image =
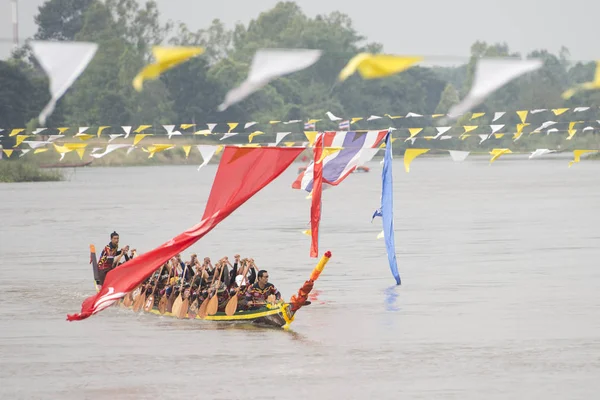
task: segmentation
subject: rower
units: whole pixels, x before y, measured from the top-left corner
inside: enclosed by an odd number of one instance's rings
[[[268,296],[274,295],[276,300],[280,300],[281,296],[280,292],[276,289],[274,285],[268,282],[269,276],[267,270],[259,270],[258,275],[257,282],[254,284],[247,290],[246,297],[250,305],[254,305],[256,307],[260,307],[266,304]]]
[[[109,244],[102,250],[98,264],[99,276],[99,285],[103,284],[107,274],[110,270],[114,269],[118,264],[122,256],[126,255],[129,250],[129,246],[117,251],[119,243],[119,235],[114,230],[110,236],[111,240]]]

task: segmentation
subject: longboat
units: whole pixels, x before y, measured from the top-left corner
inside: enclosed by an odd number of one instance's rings
[[[192,319],[211,321],[224,323],[251,323],[255,325],[287,329],[294,320],[295,314],[300,308],[312,304],[307,299],[308,295],[312,289],[314,282],[322,271],[331,256],[331,252],[327,251],[321,259],[311,274],[310,278],[299,290],[297,295],[293,295],[289,302],[281,301],[274,304],[267,304],[263,307],[251,310],[238,310],[232,315],[228,315],[224,312],[218,311],[213,315],[207,315],[202,319],[198,314]],[[95,289],[99,293],[99,273],[96,254],[94,245],[90,245],[90,262],[93,268]],[[156,301],[148,312],[155,315],[169,317],[178,318],[175,314],[167,311],[161,313]],[[133,310],[133,304],[127,307],[124,303],[125,298],[121,298],[116,304],[120,307],[131,309]],[[187,311],[183,319],[190,319]]]

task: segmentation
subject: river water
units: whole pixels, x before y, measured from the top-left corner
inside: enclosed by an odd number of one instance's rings
[[[375,238],[381,230],[381,220],[369,221],[380,200],[380,163],[370,163],[371,173],[351,175],[340,187],[324,192],[320,253],[330,249],[334,255],[316,284],[311,305],[300,310],[289,331],[174,319],[111,308],[82,322],[65,322],[65,314],[79,311],[82,300],[94,292],[88,249],[90,242],[101,248],[115,229],[121,236],[121,245],[129,244],[143,253],[199,222],[217,168],[212,165],[198,172],[194,166],[79,169],[64,183],[0,184],[0,399],[178,399],[190,397],[212,399],[400,399],[595,399],[600,388],[600,269],[599,162],[584,161],[567,169],[567,159],[538,160],[500,159],[489,167],[487,159],[470,158],[459,164],[447,158],[416,159],[407,175],[399,159],[394,165],[396,242],[402,286],[396,287],[388,267],[384,242]],[[301,192],[289,188],[300,164],[296,164],[182,255],[187,259],[192,251],[216,259],[237,253],[254,258],[259,267],[269,270],[271,280],[288,299],[307,278],[316,261],[309,257],[309,238],[300,232],[308,228],[310,203]]]

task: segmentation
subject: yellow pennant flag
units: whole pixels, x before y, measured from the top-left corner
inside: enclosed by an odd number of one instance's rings
[[[445,116],[445,114],[434,114],[431,116],[433,119]]]
[[[73,150],[74,149],[69,149],[69,148],[65,146],[61,146],[54,143],[53,144],[53,145],[56,151],[60,154],[64,154],[69,152]]]
[[[517,132],[513,134],[513,138],[515,142],[517,140],[522,136],[524,127],[525,127],[531,124],[529,123],[524,123],[520,124],[517,124],[516,129],[517,127]]]
[[[270,123],[268,124],[276,124],[282,122],[277,120],[272,120],[268,122]]]
[[[568,138],[567,136],[566,140],[571,140],[576,133],[577,131],[577,129],[569,129],[568,132]]]
[[[227,123],[228,127],[229,125],[229,129],[228,133],[231,133],[232,130],[236,128],[239,124],[240,123],[234,122]]]
[[[103,130],[104,130],[110,127],[111,126],[100,126],[98,129],[97,133],[97,137],[99,138]]]
[[[317,164],[320,164],[326,157],[330,155],[338,152],[344,148],[340,147],[325,147],[322,152],[322,154],[320,158],[317,162]]]
[[[562,95],[563,99],[568,99],[572,97],[576,93],[580,91],[591,90],[600,88],[600,61],[596,61],[596,68],[595,75],[593,81],[584,83],[576,86],[565,91]]]
[[[406,149],[404,156],[404,163],[405,169],[407,173],[410,171],[410,165],[413,160],[420,155],[427,153],[430,149],[414,149],[410,148],[412,149]]]
[[[573,129],[574,128],[576,124],[583,122],[584,121],[573,121],[569,123],[569,127],[568,129],[569,131]]]
[[[478,128],[478,126],[463,126],[464,130],[464,133],[467,133],[472,131]]]
[[[569,167],[570,167],[575,163],[581,162],[580,161],[580,159],[583,154],[592,153],[596,153],[599,151],[597,150],[575,150],[573,151],[574,155],[574,160],[569,163]]]
[[[215,153],[215,155],[217,155],[221,153],[224,148],[224,146],[223,145],[219,145],[216,150]]]
[[[259,135],[264,135],[264,132],[260,131],[255,131],[250,134],[249,135],[249,143],[251,143],[254,137],[258,136]]]
[[[552,112],[556,115],[554,116],[558,116],[564,113],[570,109],[568,108],[561,108],[559,109],[552,109]]]
[[[86,148],[88,144],[86,143],[66,143],[65,142],[64,147],[70,150],[75,150],[79,149]]]
[[[304,131],[304,133],[306,137],[309,142],[309,147],[312,147],[316,138],[318,132],[316,131]]]
[[[38,148],[34,150],[34,154],[36,154],[48,151],[50,149],[46,148]]]
[[[320,119],[311,119],[306,123],[312,124],[316,123],[322,120]]]
[[[152,134],[143,134],[139,133],[135,136],[133,144],[134,146],[138,144],[142,139],[148,136],[152,136]]]
[[[382,231],[377,235],[376,239],[380,239],[384,238],[384,231]]]
[[[473,120],[481,117],[485,115],[484,111],[479,113],[473,113],[470,119],[471,120]]]
[[[354,117],[356,118],[352,118],[350,124],[352,124],[359,121],[363,119],[362,117]]]
[[[245,147],[251,147],[255,148],[257,147],[261,147],[261,144],[257,143],[250,143],[246,144],[243,144],[240,146]]]
[[[59,127],[61,128],[57,128],[59,132],[59,134],[62,134],[71,128],[67,127]]]
[[[80,160],[82,160],[85,152],[85,148],[81,148],[83,149],[77,149],[76,151],[80,158]]]
[[[473,135],[469,134],[465,134],[463,133],[459,138],[464,141],[465,140]]]
[[[295,142],[284,142],[284,144],[286,147],[290,147],[294,146]]]
[[[526,110],[522,110],[524,111],[516,111],[516,112],[520,119],[523,124],[524,124],[528,115],[528,111]]]
[[[205,130],[201,130],[194,132],[194,135],[202,135],[207,136],[213,133],[210,130],[206,129]]]
[[[94,136],[94,135],[82,133],[81,134],[77,134],[76,137],[83,141],[88,140],[95,137]]]
[[[145,130],[153,126],[151,125],[140,125],[135,131],[134,129],[134,133],[140,133]]]
[[[403,118],[403,116],[393,116],[389,114],[384,114],[384,116],[386,116],[391,119],[393,119],[391,120],[395,119]]]
[[[10,132],[9,137],[12,137],[17,135],[25,130],[24,128],[19,128],[17,129],[12,129],[11,134]]]
[[[15,140],[16,140],[15,146],[12,147],[17,147],[27,138],[31,136],[29,135],[17,135]]]
[[[352,58],[339,74],[339,80],[344,81],[358,70],[363,79],[372,79],[390,76],[408,69],[424,58],[420,57],[398,56],[380,54],[360,53]]]
[[[199,55],[203,53],[204,49],[200,47],[170,47],[154,46],[152,50],[156,62],[146,66],[139,72],[133,80],[133,86],[138,92],[142,90],[144,80],[150,80],[157,79],[163,72],[176,66],[186,61],[191,58]]]
[[[504,133],[495,133],[494,136],[496,139],[499,139],[503,137],[504,135]]]
[[[430,140],[436,139],[435,138],[435,136],[423,136],[424,139],[429,141]]]
[[[5,155],[9,158],[10,158],[14,150],[10,149],[2,149]]]
[[[489,152],[492,156],[491,160],[490,161],[490,165],[503,154],[507,154],[512,153],[510,149],[506,148],[502,148],[504,149],[491,149],[493,150]]]
[[[311,236],[311,230],[309,229],[302,231],[303,234],[309,236]]]
[[[422,128],[408,128],[410,136],[409,138],[405,139],[405,142],[413,138],[424,129]]]
[[[190,154],[191,148],[193,146],[189,145],[183,145],[182,147],[186,156],[186,160],[189,156],[189,152]]]
[[[180,128],[184,130],[189,128],[195,126],[195,124],[182,124],[181,123]]]
[[[153,158],[154,154],[173,148],[175,146],[171,144],[153,144],[146,149],[146,151],[150,153],[148,158]]]

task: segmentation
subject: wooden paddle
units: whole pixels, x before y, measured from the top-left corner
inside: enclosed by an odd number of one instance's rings
[[[133,305],[133,310],[134,312],[138,312],[140,308],[144,305],[146,297],[146,293],[147,289],[146,285],[142,285],[140,293],[137,297]]]
[[[198,312],[198,315],[200,319],[204,319],[208,314],[209,309],[208,311],[209,302],[213,300],[212,299],[218,297],[214,295],[218,292],[215,289],[215,294],[214,293],[213,297],[207,296],[207,298],[202,303]],[[214,286],[213,285],[219,272],[220,263],[216,266],[210,286]],[[217,301],[217,309],[218,307],[218,299]]]
[[[184,284],[185,286],[185,278],[187,270],[187,264],[184,269],[183,274],[181,278],[181,283],[179,293],[179,295],[174,302],[172,308],[172,313],[179,318],[180,313],[183,303],[183,296],[185,289]]]
[[[144,304],[144,310],[145,312],[149,312],[153,309],[156,290],[158,289],[158,286],[162,272],[164,269],[164,264],[163,266],[160,270],[158,275],[155,280],[155,285],[150,295],[146,300]]]
[[[123,303],[124,306],[128,308],[133,304],[133,291],[129,292],[128,292],[124,298]]]
[[[193,283],[196,277],[197,273],[195,273],[192,278],[190,285],[189,293],[186,297],[185,293],[186,291],[184,286],[183,293],[183,295],[184,299],[181,306],[178,316],[179,319],[185,318],[188,311],[190,307],[189,306],[189,301],[192,293],[192,289]]]
[[[246,261],[244,259],[244,265],[241,272],[242,279],[239,286],[237,287],[235,292],[226,305],[225,310],[226,315],[230,316],[234,315],[237,309],[238,303],[238,294],[243,284],[246,279],[246,275],[248,271],[249,267]],[[236,278],[234,276],[234,281]]]
[[[169,275],[167,279],[167,284],[165,287],[165,292],[159,301],[158,308],[159,312],[161,315],[165,313],[167,311],[168,301],[167,293],[166,288],[169,284],[170,283],[171,275],[173,270],[172,269],[169,271]],[[174,288],[173,291],[174,293]]]
[[[192,291],[194,280],[195,282],[196,276],[200,275],[200,280],[198,286],[198,290],[197,295],[195,299],[189,307],[187,315],[189,319],[194,319],[198,313],[200,305],[199,302],[200,294],[201,290],[202,274],[204,273],[204,269],[200,268],[199,272],[195,273],[190,289]]]

